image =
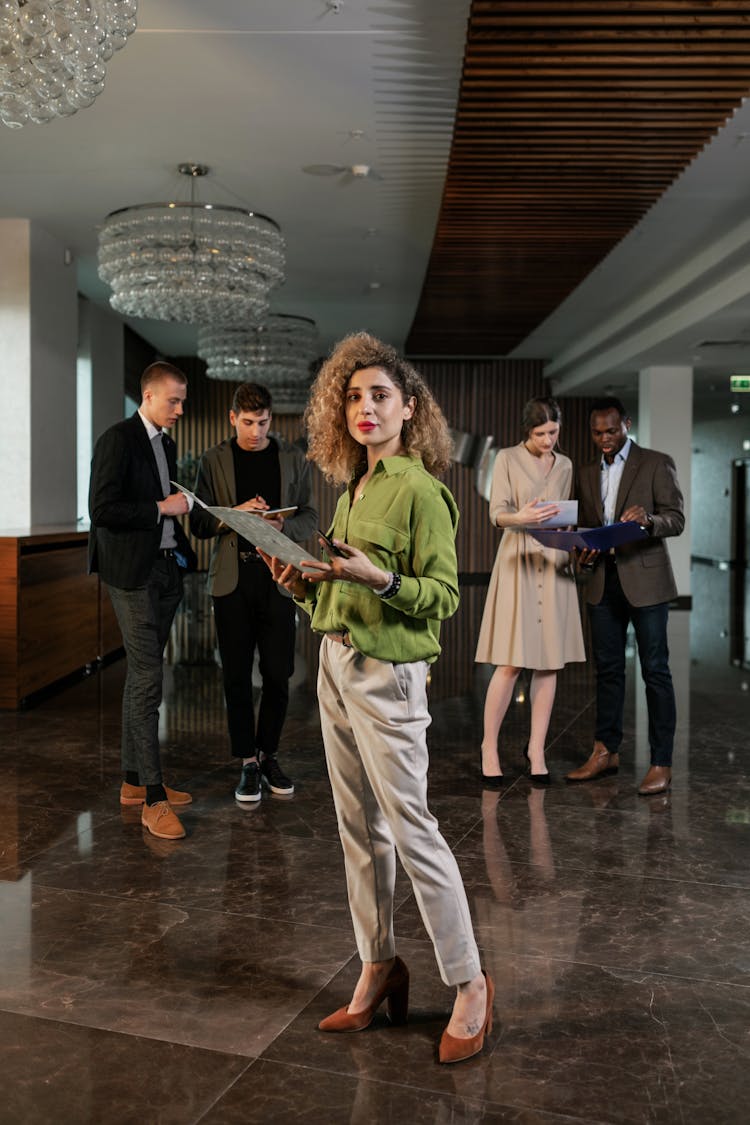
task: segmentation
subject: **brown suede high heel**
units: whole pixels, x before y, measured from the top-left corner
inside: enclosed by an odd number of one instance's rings
[[[364,1030],[372,1021],[376,1011],[386,998],[388,1002],[388,1015],[392,1025],[403,1025],[408,1020],[409,971],[404,962],[397,956],[387,978],[369,1006],[361,1011],[353,1014],[349,1013],[348,1006],[342,1007],[318,1023],[318,1029],[325,1032],[352,1032]]]
[[[458,1062],[470,1058],[482,1051],[486,1034],[491,1033],[493,1016],[494,986],[492,979],[483,969],[487,988],[485,1019],[482,1029],[474,1036],[470,1038],[457,1038],[444,1031],[439,1044],[439,1062],[446,1064]]]

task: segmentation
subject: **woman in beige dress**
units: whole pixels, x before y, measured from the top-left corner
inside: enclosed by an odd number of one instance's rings
[[[555,448],[560,434],[561,412],[555,399],[538,397],[525,404],[522,421],[523,442],[499,452],[495,462],[490,500],[490,520],[504,531],[491,576],[476,653],[476,661],[496,665],[485,699],[482,750],[483,783],[496,787],[504,783],[498,752],[499,732],[513,694],[516,681],[522,668],[531,669],[531,728],[526,753],[532,779],[548,785],[549,774],[545,760],[545,744],[556,688],[557,672],[567,663],[585,660],[585,656],[574,572],[568,553],[543,546],[522,528],[543,524],[560,510],[554,502],[569,498],[572,484],[572,462]]]

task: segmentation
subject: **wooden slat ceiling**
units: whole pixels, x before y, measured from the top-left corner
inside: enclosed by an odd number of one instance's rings
[[[440,215],[423,290],[406,349],[413,355],[505,355],[541,323],[634,225],[725,122],[750,90],[750,2],[671,0],[473,0],[452,149]]]

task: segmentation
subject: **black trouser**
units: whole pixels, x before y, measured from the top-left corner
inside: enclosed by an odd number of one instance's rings
[[[671,766],[676,720],[675,696],[669,664],[668,635],[668,602],[641,607],[631,606],[622,590],[614,560],[606,559],[605,587],[601,602],[588,606],[596,673],[596,717],[595,738],[603,743],[612,754],[618,752],[622,741],[626,675],[625,647],[628,622],[633,621],[642,675],[646,688],[651,765]]]
[[[289,692],[288,683],[294,669],[295,625],[296,613],[292,599],[281,594],[263,561],[239,561],[239,582],[231,594],[213,598],[216,629],[223,670],[223,679],[232,756],[251,758],[258,750],[269,756],[276,754],[288,704]],[[256,729],[253,706],[252,667],[257,646],[262,686]]]

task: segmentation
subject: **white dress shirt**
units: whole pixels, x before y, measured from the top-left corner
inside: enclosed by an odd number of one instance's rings
[[[604,523],[608,525],[615,522],[615,513],[617,497],[622,476],[632,443],[629,437],[623,446],[616,454],[611,464],[602,456],[600,467],[601,496],[603,508]]]

